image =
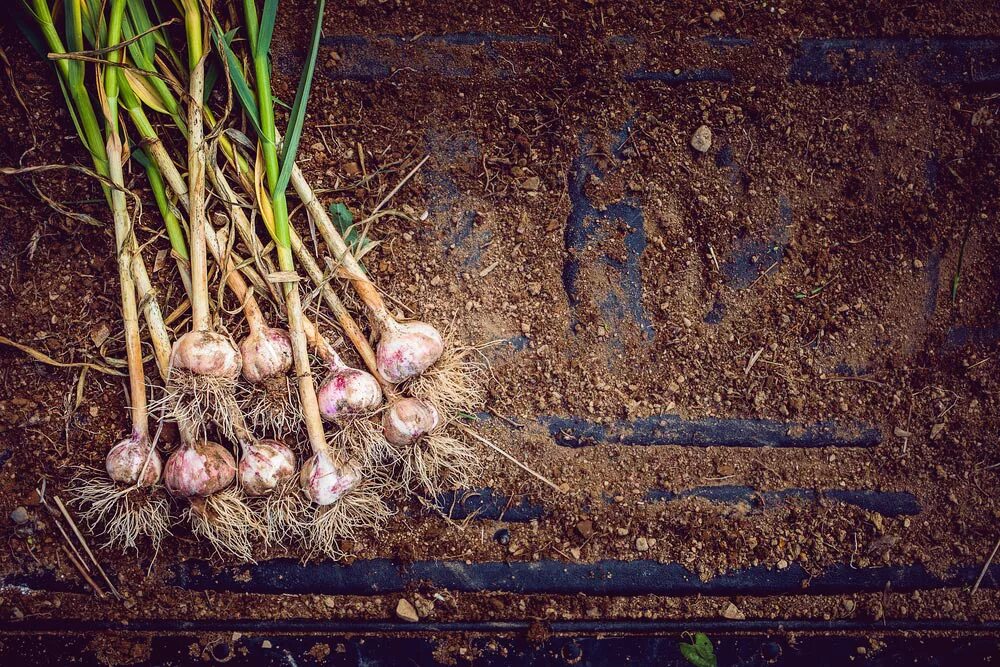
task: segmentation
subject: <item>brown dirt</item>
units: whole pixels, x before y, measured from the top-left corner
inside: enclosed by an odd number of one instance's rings
[[[798,562],[811,571],[852,559],[858,565],[923,563],[935,571],[982,563],[996,539],[998,394],[996,342],[949,346],[949,329],[998,326],[997,203],[1000,99],[994,94],[926,84],[907,67],[889,70],[876,84],[817,86],[790,83],[785,75],[803,37],[1000,34],[1000,17],[989,3],[945,3],[902,12],[860,3],[783,3],[784,13],[726,5],[727,21],[713,25],[703,4],[681,12],[655,2],[636,7],[600,1],[515,9],[502,2],[459,12],[450,3],[362,2],[328,11],[326,34],[412,35],[467,31],[546,35],[551,43],[495,46],[517,74],[505,80],[487,73],[476,50],[454,48],[453,63],[482,73],[469,79],[434,75],[435,53],[402,46],[411,66],[375,83],[318,78],[301,151],[308,177],[355,211],[369,211],[432,144],[453,150],[452,160],[435,155],[391,204],[432,213],[424,223],[383,218],[372,233],[383,243],[366,261],[382,287],[429,321],[453,324],[457,337],[470,343],[526,335],[526,350],[497,347],[488,409],[522,424],[541,414],[574,415],[601,422],[660,414],[774,419],[808,423],[832,418],[874,424],[885,439],[872,449],[780,449],[599,446],[579,449],[559,448],[541,428],[491,429],[498,442],[567,489],[558,496],[487,451],[483,485],[544,501],[549,514],[532,524],[512,525],[510,545],[496,544],[491,521],[456,525],[416,508],[396,515],[384,536],[357,544],[357,558],[509,560],[649,558],[682,563],[704,577],[746,566]],[[110,230],[60,216],[37,200],[26,177],[0,182],[0,333],[60,359],[114,364],[123,354]],[[0,346],[0,439],[14,454],[0,469],[0,575],[50,568],[75,580],[51,525],[26,535],[5,518],[45,478],[51,489],[63,489],[75,465],[100,465],[106,447],[125,433],[124,387],[117,379],[88,372],[80,405],[72,407],[80,372],[47,367]],[[94,618],[392,617],[395,598],[284,596],[197,595],[162,585],[172,562],[209,553],[184,531],[163,550],[147,578],[131,556],[102,551],[102,559],[123,576],[126,603],[101,603],[88,596],[0,590],[0,613]],[[609,324],[596,298],[572,308],[563,286],[564,226],[572,208],[567,182],[583,136],[605,179],[587,178],[584,191],[597,208],[632,197],[644,213],[643,306],[657,335],[650,342],[635,323]],[[0,95],[3,164],[86,163],[49,71],[6,25],[0,37],[28,111]],[[999,618],[996,593],[951,591],[735,599],[748,618]],[[729,599],[597,598],[481,594],[453,595],[454,605],[436,607],[435,620],[526,618],[717,618]],[[758,488],[867,488],[915,493],[923,511],[916,518],[892,518],[838,503],[792,503],[758,513],[696,499],[650,504],[643,497],[652,486],[676,491],[721,482]],[[783,261],[742,289],[734,289],[717,266],[746,239],[768,240],[778,219],[779,196],[787,197],[793,212]],[[719,58],[701,39],[721,35],[750,38],[763,48],[725,55],[734,83],[624,83],[626,71],[708,67]],[[45,195],[107,221],[96,187],[76,173],[35,176]],[[596,257],[624,254],[628,229],[607,225],[608,240],[580,251],[582,293],[618,288]],[[293,8],[284,9],[276,38],[280,94],[289,99],[306,27]],[[485,243],[478,262],[467,263],[468,247],[450,247],[462,210],[477,212],[471,234]],[[704,156],[690,149],[689,137],[701,123],[713,128],[713,149]],[[619,158],[609,148],[629,118],[632,129]],[[950,288],[966,233],[960,287],[953,303]],[[458,194],[450,210],[434,210],[451,182]],[[716,161],[722,146],[732,152],[741,174]],[[716,302],[726,307],[719,325],[704,321]],[[358,145],[371,180],[359,186]],[[587,540],[574,527],[592,520],[595,533]],[[933,183],[927,174],[928,154],[941,166]],[[112,334],[100,347],[92,339],[104,324]],[[330,68],[352,54],[326,52]],[[656,539],[647,552],[636,551],[638,537]],[[164,241],[148,248],[150,265]],[[144,240],[158,223],[148,215]],[[638,35],[631,45],[613,37]],[[177,305],[176,285],[165,301]],[[939,281],[927,269],[939,262]]]

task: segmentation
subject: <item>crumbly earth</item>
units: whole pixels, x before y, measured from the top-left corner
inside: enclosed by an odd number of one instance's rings
[[[373,81],[336,76],[361,60],[348,43],[324,46],[301,148],[303,169],[327,201],[342,201],[359,215],[372,210],[425,154],[432,155],[368,230],[380,244],[364,259],[372,274],[408,315],[451,326],[455,339],[468,343],[507,341],[488,349],[493,365],[487,410],[497,416],[482,432],[564,489],[558,494],[486,449],[482,485],[542,503],[547,514],[530,524],[450,522],[413,504],[396,514],[383,534],[356,543],[356,558],[588,561],[647,558],[681,563],[705,579],[732,569],[798,563],[811,572],[839,562],[863,566],[920,563],[937,573],[983,564],[996,542],[998,452],[998,302],[1000,99],[993,89],[927,82],[914,59],[879,69],[876,82],[794,83],[787,76],[807,37],[1000,35],[1000,17],[992,3],[938,3],[896,9],[876,3],[720,3],[726,18],[713,22],[710,4],[622,3],[599,0],[530,5],[358,1],[328,7],[325,36],[364,34],[394,57],[392,71]],[[109,216],[95,184],[79,173],[55,171],[0,179],[0,334],[60,360],[121,367],[124,354]],[[77,466],[95,466],[127,429],[124,383],[117,377],[41,364],[8,346],[0,346],[0,483],[0,576],[51,569],[67,580],[77,577],[33,491],[44,479],[49,493],[61,493]],[[442,593],[432,619],[717,618],[733,602],[748,618],[997,619],[997,594],[954,590],[751,598],[603,597]],[[0,613],[73,618],[392,617],[398,597],[265,596],[193,593],[165,585],[172,563],[211,554],[182,527],[164,546],[148,573],[133,555],[101,550],[102,562],[120,575],[125,602],[106,602],[88,595],[0,590]],[[539,415],[575,416],[607,424],[659,414],[871,424],[883,437],[873,448],[562,447],[536,422]],[[3,165],[86,164],[50,70],[6,24],[0,41],[10,65],[0,102]],[[654,487],[678,491],[719,483],[758,489],[868,489],[912,492],[922,508],[917,516],[895,518],[832,501],[787,503],[761,512],[695,498],[651,504],[645,494]],[[565,226],[582,200],[596,211],[638,209],[645,245],[634,268],[643,276],[639,296],[619,279],[637,233],[619,217],[597,221],[597,234],[567,249]],[[275,49],[278,96],[291,100],[309,26],[304,2],[282,4]],[[147,211],[138,230],[168,313],[182,301],[142,174],[130,174]],[[681,72],[722,66],[733,74],[730,81],[629,81],[635,71]],[[538,36],[528,43],[493,42],[489,48],[415,39],[449,32]],[[713,131],[708,153],[693,150],[690,139],[701,124]],[[19,505],[37,520],[32,531],[5,519]],[[754,46],[716,48],[706,38],[748,38]],[[41,202],[39,194],[90,217],[72,219]],[[567,293],[564,267],[578,262],[574,295]],[[742,251],[750,278],[731,273]],[[500,527],[510,528],[509,545],[492,539]],[[850,52],[833,70],[858,65]],[[131,648],[102,650],[125,661]]]

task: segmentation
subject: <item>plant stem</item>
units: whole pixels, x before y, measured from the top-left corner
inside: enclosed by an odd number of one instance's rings
[[[259,329],[265,327],[267,323],[252,290],[230,258],[223,253],[223,245],[214,229],[206,229],[206,245],[216,262],[222,270],[227,284],[242,305],[244,315],[251,330]]]
[[[208,330],[210,326],[209,296],[205,228],[207,223],[205,211],[206,201],[205,175],[206,163],[206,153],[203,134],[202,111],[204,88],[204,59],[199,59],[192,70],[190,80],[190,101],[188,111],[188,184],[190,230],[192,330]]]
[[[392,387],[378,372],[376,356],[367,338],[347,308],[330,285],[322,270],[294,229],[290,229],[291,246],[300,263],[314,284],[319,286],[321,296],[331,310],[346,335],[360,355],[367,369],[380,383],[385,390]],[[266,216],[262,216],[265,225],[273,236],[274,232]]]
[[[198,0],[182,0],[184,5],[184,11],[185,33],[187,38],[188,54],[188,69],[193,72],[203,56],[203,48],[204,40],[201,11]],[[201,96],[196,99],[201,100]]]
[[[118,131],[117,112],[118,104],[117,72],[105,67],[103,80],[105,87],[104,108],[107,138],[105,153],[108,157],[109,176],[114,187],[109,194],[114,222],[116,253],[121,291],[122,311],[129,378],[133,433],[146,442],[149,436],[147,400],[139,329],[136,293],[132,270],[133,229],[126,205],[122,167],[123,150]],[[124,11],[124,0],[113,0],[111,6],[111,19],[108,32],[108,44],[115,44],[120,40],[121,18]]]
[[[91,155],[95,170],[101,176],[109,177],[110,173],[106,147],[92,102],[82,80],[82,64],[63,59],[55,60],[56,71],[67,94],[67,101],[79,122],[78,127],[81,140]],[[130,234],[128,238],[130,243],[129,252],[133,257],[131,271],[139,290],[157,362],[161,372],[165,369],[170,346],[168,333],[134,235]],[[32,0],[35,17],[50,49],[57,54],[67,52],[54,26],[46,0]],[[82,26],[80,2],[74,2],[67,5],[69,11],[73,12],[75,25]],[[114,210],[111,189],[101,182],[105,197]],[[75,48],[82,49],[82,35],[77,35],[72,37],[78,43]],[[124,199],[124,192],[119,192]]]
[[[270,203],[273,220],[272,236],[276,242],[279,268],[284,272],[295,272],[295,264],[291,245],[287,203],[284,188],[277,188],[279,169],[275,138],[276,133],[273,101],[271,89],[268,53],[257,49],[253,54],[261,135],[259,139],[265,165],[265,170],[270,192]],[[300,296],[297,281],[282,283],[285,298],[290,337],[303,417],[312,449],[317,454],[329,452],[310,366]],[[251,0],[246,0],[245,7],[246,22],[253,40],[256,45],[256,10]]]
[[[107,108],[106,121],[108,125],[107,131],[109,135],[118,135],[118,115],[119,69],[112,64],[104,67],[105,77],[104,75],[105,93]],[[110,4],[110,18],[108,22],[105,47],[109,48],[120,43],[121,39],[122,22],[126,5],[125,0],[112,0]],[[110,63],[121,63],[123,55],[122,49],[118,48],[108,54],[107,58]]]
[[[318,200],[298,166],[292,168],[291,183],[316,225],[329,248],[343,265],[348,278],[362,300],[370,310],[374,319],[381,325],[394,321],[377,289],[358,263],[350,249],[332,222],[327,211]]]
[[[57,59],[55,63],[76,112],[82,134],[81,138],[91,155],[95,165],[95,170],[99,175],[107,177],[109,173],[106,149],[95,110],[83,82],[75,82],[72,71],[73,65],[83,65],[64,59]],[[49,8],[46,0],[32,0],[34,14],[51,52],[65,54],[66,50],[54,26]],[[70,6],[79,16],[79,6],[74,2]],[[108,188],[102,184],[105,195],[110,203]]]
[[[133,255],[132,271],[138,292],[139,299],[143,305],[145,317],[157,367],[162,379],[166,380],[169,373],[169,360],[171,352],[171,344],[168,331],[156,298],[156,292],[151,283],[145,265],[139,251],[133,234],[131,240],[132,246],[131,251]]]
[[[235,296],[243,305],[244,314],[251,329],[266,326],[267,323],[251,288],[247,283],[240,270],[228,257],[224,258],[222,250],[223,242],[219,237],[222,233],[206,231],[207,245],[217,264],[223,269],[227,284]],[[303,318],[305,336],[320,357],[327,361],[333,358],[339,359],[332,346],[320,333],[317,326],[307,318]]]

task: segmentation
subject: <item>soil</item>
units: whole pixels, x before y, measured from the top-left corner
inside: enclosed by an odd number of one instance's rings
[[[998,411],[998,175],[1000,97],[989,88],[927,81],[915,57],[879,70],[878,80],[812,85],[787,76],[808,38],[1000,35],[1000,14],[991,3],[944,3],[898,10],[875,3],[721,3],[723,21],[708,18],[715,5],[584,1],[548,5],[356,1],[327,8],[325,35],[364,35],[399,61],[388,75],[370,81],[336,75],[363,60],[348,44],[324,47],[301,150],[303,170],[328,201],[341,200],[356,213],[370,211],[426,153],[431,157],[388,205],[410,215],[379,218],[369,234],[381,243],[364,262],[405,313],[450,326],[456,340],[491,346],[492,372],[485,434],[564,489],[558,494],[487,450],[482,485],[545,505],[544,518],[523,524],[495,521],[451,522],[414,504],[398,512],[383,535],[357,542],[354,557],[491,561],[651,559],[682,564],[703,578],[748,567],[922,564],[937,574],[984,563],[997,538]],[[47,172],[32,179],[44,195],[94,219],[71,219],[42,203],[27,176],[0,179],[0,334],[61,360],[121,366],[123,347],[109,217],[94,183],[77,172]],[[33,490],[44,480],[49,494],[62,492],[77,466],[100,466],[107,447],[126,433],[125,386],[117,377],[45,365],[3,345],[0,356],[0,497],[0,576],[55,569],[60,579],[78,580]],[[595,597],[441,592],[449,602],[433,606],[433,620],[621,618],[718,618],[732,602],[746,618],[1000,619],[995,591],[946,591],[731,598]],[[169,586],[171,564],[212,554],[181,528],[146,572],[134,556],[101,549],[102,563],[119,574],[125,602],[99,601],[92,595],[1,589],[0,615],[126,620],[142,618],[392,618],[399,597],[206,595]],[[883,436],[876,447],[773,448],[598,445],[558,447],[538,416],[573,416],[604,424],[661,415],[874,425]],[[0,102],[2,164],[86,163],[50,70],[6,24],[0,41],[11,67]],[[892,517],[837,502],[790,502],[759,512],[697,498],[649,503],[649,488],[678,492],[717,483],[758,489],[867,489],[913,493],[922,510],[914,517]],[[310,13],[301,3],[282,3],[274,56],[278,97],[292,98]],[[593,233],[574,246],[565,229],[581,201],[596,211],[638,209],[644,246],[635,265],[642,287],[621,279],[638,233],[625,216],[598,219]],[[722,61],[732,80],[677,83],[627,78],[636,71],[678,72],[717,67]],[[497,33],[541,38],[473,48],[423,37],[453,33]],[[166,244],[151,213],[140,230],[151,267]],[[180,300],[168,266],[156,272],[168,313]],[[702,155],[689,141],[701,124],[712,129],[712,146]],[[708,38],[746,38],[754,47],[717,49]],[[22,505],[36,521],[19,527],[5,517]],[[101,648],[111,663],[142,650]],[[140,174],[131,174],[150,211],[155,210]],[[502,526],[511,531],[508,545],[492,539]],[[835,73],[858,65],[849,52]]]

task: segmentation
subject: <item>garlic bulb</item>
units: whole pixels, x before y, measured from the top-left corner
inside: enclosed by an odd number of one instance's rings
[[[175,342],[171,355],[171,367],[188,371],[196,375],[234,379],[240,374],[242,362],[240,353],[226,336],[206,330],[198,330],[186,333]]]
[[[438,412],[431,403],[415,398],[403,398],[390,406],[383,414],[383,431],[386,438],[389,442],[398,445],[407,445],[414,442],[423,435],[431,431],[438,426],[440,419]]]
[[[242,486],[248,495],[255,496],[266,495],[284,484],[295,472],[295,456],[291,449],[278,440],[261,440],[245,448],[238,467],[238,474]]]
[[[156,450],[150,451],[149,442],[144,438],[135,434],[129,438],[123,440],[110,449],[106,457],[105,466],[109,476],[115,481],[126,485],[151,486],[159,481],[163,466],[161,458]],[[147,455],[149,460],[147,465]]]
[[[236,472],[236,463],[230,452],[219,444],[203,440],[199,440],[183,445],[170,455],[164,469],[164,481],[169,492],[176,497],[188,498],[193,497],[206,497],[227,487],[233,482]]]
[[[340,465],[328,452],[320,452],[311,457],[304,463],[300,472],[300,483],[303,491],[308,498],[320,506],[329,505],[337,501],[361,481],[360,472],[352,465]]]
[[[344,366],[334,368],[320,388],[317,397],[321,414],[324,419],[331,421],[349,415],[365,413],[375,409],[382,403],[382,390],[374,376],[364,371]]]
[[[389,382],[398,383],[421,374],[440,357],[444,349],[444,342],[439,332],[432,325],[418,321],[401,323],[390,322],[383,331],[377,349],[377,367],[380,374]]]
[[[264,326],[254,329],[240,344],[239,348],[242,358],[242,374],[250,383],[258,383],[269,378],[285,375],[292,368],[293,360],[290,337],[286,331],[278,328]]]

